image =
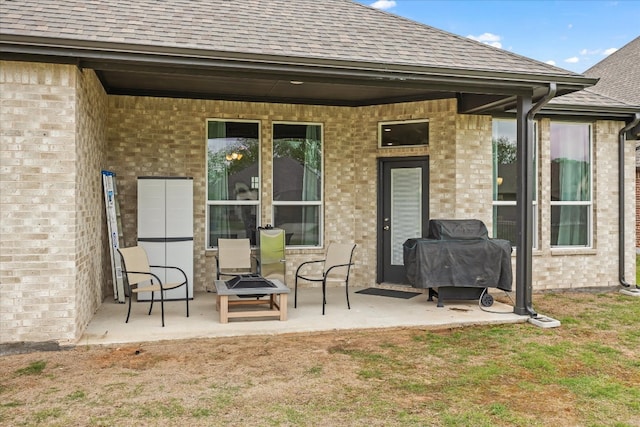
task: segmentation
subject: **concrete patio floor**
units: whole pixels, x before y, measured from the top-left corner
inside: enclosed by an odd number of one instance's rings
[[[322,316],[321,288],[306,288],[298,290],[298,309],[293,309],[293,289],[289,297],[287,321],[280,321],[275,318],[243,319],[232,319],[226,324],[220,323],[216,305],[216,293],[198,292],[189,304],[190,318],[185,317],[185,305],[183,301],[165,302],[165,327],[161,327],[160,306],[156,303],[152,314],[148,316],[148,303],[133,303],[129,324],[125,322],[127,305],[105,300],[89,324],[77,345],[98,345],[182,339],[223,337],[253,335],[269,335],[356,329],[373,329],[399,327],[443,328],[487,324],[500,324],[526,322],[529,317],[513,314],[513,307],[496,301],[492,306],[481,309],[477,300],[461,301],[445,301],[444,307],[437,307],[436,300],[429,302],[426,293],[407,299],[360,294],[356,293],[360,288],[349,287],[351,310],[347,309],[344,288],[328,288],[326,314]],[[492,289],[494,296],[504,295],[502,291]],[[406,291],[417,291],[409,287]]]

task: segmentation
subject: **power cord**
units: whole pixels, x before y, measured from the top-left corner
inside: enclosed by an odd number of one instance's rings
[[[480,296],[478,300],[478,305],[481,310],[489,313],[498,314],[511,314],[514,312],[512,311],[497,311],[489,310],[482,306],[482,300],[485,294],[490,295],[487,292],[488,288],[484,288],[484,289]],[[505,294],[509,299],[514,306],[515,304],[513,300],[509,294],[505,291]]]

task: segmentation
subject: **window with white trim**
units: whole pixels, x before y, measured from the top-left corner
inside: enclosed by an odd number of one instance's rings
[[[260,201],[260,127],[258,121],[221,120],[209,119],[207,126],[207,248],[217,247],[218,238],[249,238],[252,245],[256,245],[256,229],[259,225]]]
[[[314,123],[273,123],[273,130],[273,225],[285,230],[287,246],[317,247],[322,245],[323,170],[323,138],[322,125]]]
[[[592,243],[592,138],[591,125],[586,123],[551,122],[550,132],[551,196],[551,247],[590,247]]]
[[[517,214],[516,202],[517,192],[517,167],[516,163],[517,157],[517,121],[510,119],[494,119],[492,123],[493,169],[493,237],[508,240],[515,246],[517,230],[516,226]],[[532,206],[533,214],[533,248],[537,247],[538,212],[537,201],[537,178],[533,182]],[[537,128],[534,122],[534,141],[533,176],[537,177]]]

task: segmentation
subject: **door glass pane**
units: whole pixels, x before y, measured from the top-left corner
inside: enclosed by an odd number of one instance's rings
[[[397,168],[391,170],[391,241],[392,245],[391,252],[391,265],[403,265],[403,244],[408,238],[422,237],[422,195],[421,191],[422,187],[422,168]]]

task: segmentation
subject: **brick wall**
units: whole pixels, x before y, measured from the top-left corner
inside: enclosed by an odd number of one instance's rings
[[[75,154],[75,95],[76,75],[73,66],[2,62],[0,69],[0,95],[2,102],[0,122],[2,127],[2,147],[0,177],[0,203],[2,214],[0,238],[2,263],[0,269],[0,341],[44,341],[54,336],[64,339],[72,339],[75,335],[74,324],[68,320],[74,315],[75,287]]]
[[[487,226],[491,236],[493,220],[492,202],[493,198],[493,181],[492,122],[490,116],[457,115],[456,120],[455,163],[453,168],[456,174],[455,179],[456,194],[455,201],[455,218],[473,218],[482,220]]]
[[[92,70],[77,71],[77,91],[76,114],[77,129],[76,150],[76,255],[76,277],[75,330],[78,338],[109,291],[108,283],[105,278],[111,276],[109,264],[103,261],[110,259],[109,248],[104,238],[107,234],[101,172],[105,159],[107,96],[95,74]]]
[[[271,143],[271,124],[278,121],[323,122],[325,173],[324,241],[354,241],[357,245],[353,282],[365,286],[374,285],[376,277],[376,249],[377,157],[437,154],[438,158],[449,158],[448,162],[437,162],[431,166],[436,188],[454,188],[456,175],[450,172],[455,161],[455,132],[446,131],[456,106],[452,100],[358,108],[309,106],[276,104],[124,97],[110,97],[108,140],[108,167],[115,171],[118,177],[125,245],[134,245],[137,231],[136,216],[136,177],[146,175],[194,176],[195,235],[194,242],[195,259],[194,289],[205,290],[215,275],[213,253],[205,251],[205,122],[207,118],[260,120],[262,136],[262,224],[272,223],[270,207],[272,166]],[[398,148],[378,148],[377,122],[381,121],[413,119],[426,118],[431,120],[431,133],[440,137],[434,139],[430,147]],[[287,252],[287,282],[292,283],[295,269],[300,262],[322,255],[324,249],[294,250]],[[433,197],[431,208],[436,214],[450,216],[455,203],[447,192],[443,197]],[[441,195],[437,189],[433,194]]]
[[[636,248],[640,248],[640,168],[636,168],[635,177],[635,184],[636,206],[635,231],[636,235]]]
[[[205,119],[216,118],[260,120],[262,133],[262,223],[270,223],[271,125],[273,121],[307,121],[324,123],[325,136],[325,240],[353,240],[358,244],[354,283],[366,286],[375,284],[376,258],[377,158],[388,156],[428,155],[430,159],[430,213],[432,218],[480,218],[491,228],[492,220],[491,197],[491,119],[485,116],[455,115],[455,101],[447,100],[356,108],[148,98],[110,97],[109,161],[118,174],[125,218],[125,240],[129,245],[135,243],[136,227],[135,176],[151,174],[193,175],[196,195],[195,289],[204,290],[214,275],[213,263],[204,249],[204,223],[204,145]],[[618,122],[594,122],[594,160],[599,164],[594,169],[594,248],[587,250],[550,249],[549,160],[549,120],[542,120],[540,127],[541,143],[539,221],[539,248],[534,254],[534,287],[538,289],[614,286],[617,280],[617,265],[611,262],[617,256],[617,201],[616,184],[617,180],[615,148]],[[419,119],[430,119],[430,147],[378,148],[377,125],[379,121]],[[298,262],[320,254],[322,250],[293,250],[287,253],[289,282]],[[159,144],[170,145],[170,151],[156,151]]]
[[[311,121],[324,123],[325,147],[325,187],[330,190],[325,193],[326,206],[325,215],[326,240],[355,240],[355,217],[351,201],[356,170],[354,166],[355,148],[351,143],[349,109],[338,107],[321,107],[275,104],[205,101],[151,98],[110,97],[108,140],[108,167],[117,173],[118,179],[125,245],[134,245],[137,237],[136,211],[137,207],[136,180],[137,176],[192,176],[194,180],[194,263],[194,289],[203,291],[213,278],[215,265],[212,252],[205,251],[205,190],[206,186],[205,141],[205,122],[207,118],[261,120],[262,201],[271,200],[271,121]],[[322,250],[306,251],[303,257],[295,250],[287,254],[287,265],[290,278],[298,262],[304,257],[320,255]],[[262,224],[272,223],[270,203],[262,203]]]
[[[362,286],[375,285],[376,258],[377,162],[380,157],[430,156],[430,217],[480,218],[491,228],[491,121],[485,116],[456,115],[454,99],[355,108],[116,96],[106,96],[93,73],[72,66],[4,62],[0,63],[1,129],[0,206],[2,213],[0,232],[0,341],[76,340],[105,295],[111,292],[108,249],[99,168],[117,172],[124,227],[124,245],[136,244],[136,177],[142,175],[184,175],[194,177],[195,235],[195,290],[204,290],[214,277],[213,251],[205,251],[205,119],[211,118],[260,120],[262,135],[262,224],[271,222],[271,126],[274,121],[323,122],[325,171],[325,241],[355,241],[358,245],[353,283]],[[552,250],[549,246],[549,120],[539,122],[540,147],[539,247],[533,258],[533,289],[617,286],[617,133],[622,123],[598,121],[594,123],[594,249],[584,250]],[[429,147],[378,148],[378,121],[429,119],[430,143]],[[323,250],[296,250],[287,252],[288,282],[299,263],[321,254]],[[634,199],[627,198],[627,242],[635,241]],[[630,194],[633,190],[633,147],[628,144],[626,177]],[[635,277],[634,249],[628,244],[625,277]]]
[[[617,134],[623,123],[617,122],[597,121],[593,122],[593,195],[593,249],[552,249],[549,244],[551,234],[550,225],[550,147],[549,138],[550,120],[544,119],[539,122],[540,144],[540,195],[539,204],[540,244],[533,256],[533,275],[534,289],[546,289],[618,286],[618,173],[617,150]],[[635,277],[635,264],[632,251],[625,251],[626,277]],[[633,227],[626,227],[626,242],[634,242]],[[626,224],[633,220],[632,215],[627,215]],[[625,200],[632,213],[633,206]]]
[[[356,156],[357,172],[352,204],[358,219],[356,223],[356,240],[358,244],[359,281],[354,282],[364,286],[375,285],[377,264],[377,232],[378,158],[421,156],[429,156],[429,209],[431,217],[451,217],[453,213],[455,189],[455,174],[453,166],[455,162],[455,132],[450,131],[452,125],[455,121],[455,100],[440,100],[429,102],[396,104],[358,108],[351,112],[352,143],[356,145]],[[389,121],[416,120],[417,119],[429,119],[430,144],[426,147],[378,147],[378,123]]]
[[[102,214],[100,167],[103,161],[106,95],[92,71],[81,72],[74,66],[2,61],[0,65],[1,129],[0,208],[2,215],[0,230],[0,342],[30,341],[36,342],[54,339],[61,342],[73,342],[79,337],[101,302],[106,288],[103,271]]]

